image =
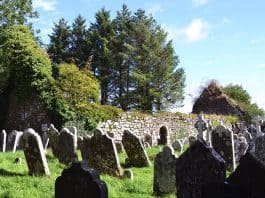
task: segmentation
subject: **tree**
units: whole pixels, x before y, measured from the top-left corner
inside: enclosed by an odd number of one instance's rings
[[[3,75],[0,75],[1,81],[2,82],[0,90],[3,91],[7,89],[15,89],[18,102],[23,102],[33,94],[37,94],[37,95],[44,106],[47,110],[55,124],[59,127],[64,122],[72,117],[72,113],[66,104],[56,96],[53,82],[51,66],[51,62],[46,52],[38,46],[38,43],[34,39],[32,33],[28,27],[20,25],[15,25],[4,29],[0,37],[0,42],[4,50],[2,52],[0,58],[0,63],[5,66],[2,69],[4,75],[4,80],[2,80]]]
[[[57,64],[62,63],[67,63],[71,62],[70,53],[70,39],[71,33],[70,26],[68,26],[67,21],[63,18],[58,21],[59,22],[54,24],[53,32],[50,36],[49,34],[50,39],[50,43],[48,46],[47,52],[48,52],[53,62],[53,63]]]
[[[31,0],[2,0],[0,3],[0,26],[7,27],[5,26],[18,25],[23,25],[27,24],[29,18],[33,18],[38,17],[38,13],[35,11],[33,11],[32,2]]]
[[[92,51],[92,70],[95,75],[100,81],[101,99],[101,104],[108,104],[111,91],[111,76],[113,65],[113,58],[112,60],[113,50],[112,41],[114,37],[114,33],[113,24],[110,18],[110,12],[103,8],[95,14],[96,22],[91,24],[90,29],[90,38],[92,46],[91,45]]]
[[[90,44],[88,40],[88,32],[85,25],[86,21],[80,14],[79,16],[77,16],[72,26],[70,41],[71,45],[70,52],[72,59],[73,62],[80,68],[84,68],[87,63],[88,60],[90,55]]]
[[[259,107],[258,106],[256,103],[252,103],[251,101],[251,97],[247,91],[240,85],[236,85],[230,84],[223,88],[224,92],[224,93],[237,102],[237,104],[241,107],[245,114],[244,117],[245,120],[249,122],[254,118],[258,116],[264,116],[265,113],[263,109]]]
[[[86,68],[79,70],[76,65],[72,64],[61,64],[58,66],[59,70],[59,75],[55,82],[57,92],[58,96],[62,98],[74,111],[78,111],[77,110],[80,105],[98,101],[99,95],[99,85],[93,74],[89,72]]]
[[[132,42],[132,34],[131,36],[132,28],[132,16],[126,5],[122,5],[122,10],[117,12],[117,16],[114,20],[115,39],[113,41],[113,47],[114,45],[113,53],[114,65],[113,72],[112,85],[114,88],[112,92],[112,104],[122,108],[124,110],[130,109],[130,105],[132,100],[130,88],[132,87],[132,83],[133,81],[131,72],[133,64],[132,63],[132,53],[133,49]]]

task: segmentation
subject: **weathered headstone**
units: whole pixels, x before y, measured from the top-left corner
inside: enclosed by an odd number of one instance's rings
[[[181,140],[175,140],[172,144],[172,146],[174,150],[175,151],[182,152],[183,146],[181,142],[179,141]]]
[[[77,141],[77,149],[81,150],[81,149],[83,145],[83,137],[82,136],[78,136]]]
[[[77,148],[77,144],[76,140],[75,135],[70,132],[67,128],[63,128],[60,133],[58,137],[58,144],[57,146],[58,154],[57,158],[60,160],[58,161],[65,164],[69,164],[77,160],[77,154],[76,152]]]
[[[206,141],[206,136],[207,124],[205,120],[204,119],[203,115],[200,115],[199,113],[198,118],[198,119],[194,126],[197,130],[198,132],[197,139],[202,139]]]
[[[213,183],[223,183],[225,179],[226,172],[225,167],[225,162],[220,155],[207,145],[202,139],[198,140],[181,155],[176,161],[176,180],[177,198],[202,198],[202,188],[209,185]]]
[[[6,132],[5,130],[2,130],[0,136],[0,152],[5,152],[6,150],[6,135],[7,137]]]
[[[150,166],[150,162],[147,155],[145,150],[139,138],[126,129],[123,133],[122,140],[123,145],[129,160],[129,164],[132,166],[139,167],[143,167]]]
[[[255,141],[255,152],[254,152],[257,158],[263,162],[264,164],[265,162],[265,136],[260,136],[256,138]]]
[[[51,124],[47,132],[49,140],[49,143],[52,149],[52,152],[55,157],[58,157],[59,153],[58,148],[58,139],[59,133],[57,129],[55,128],[53,124]]]
[[[23,134],[22,139],[24,153],[27,163],[29,170],[29,174],[32,175],[41,176],[50,175],[49,169],[43,146],[41,139],[41,138],[38,133],[36,133],[33,129],[29,128],[28,130],[27,128]]]
[[[74,135],[75,140],[73,141],[77,144],[75,146],[77,149],[78,135],[77,128],[74,126],[67,126],[69,127],[65,127]]]
[[[80,149],[81,151],[82,160],[84,161],[88,161],[89,155],[90,150],[89,152],[89,150],[91,146],[90,147],[91,136],[87,135],[83,137],[82,146]]]
[[[147,142],[151,147],[152,145],[152,136],[149,134],[145,134],[144,137],[144,142]]]
[[[238,163],[240,159],[243,155],[245,155],[246,152],[248,148],[248,144],[246,139],[243,134],[239,133],[237,134],[239,135],[234,134],[234,143],[235,159],[236,163]]]
[[[20,140],[23,134],[23,132],[14,130],[12,132],[8,134],[7,141],[7,146],[6,150],[9,151],[16,152],[17,149],[20,145]]]
[[[196,141],[197,140],[196,137],[192,136],[189,136],[188,139],[189,145],[192,146]]]
[[[43,132],[42,136],[41,140],[42,138],[42,142],[43,144],[44,150],[47,150],[49,142],[48,132],[46,131],[44,132]]]
[[[155,195],[162,195],[172,193],[176,193],[176,162],[177,156],[175,156],[173,148],[169,146],[165,146],[162,151],[156,155],[154,162],[154,174],[153,191]]]
[[[63,170],[62,175],[57,178],[55,184],[55,198],[108,198],[108,193],[107,186],[105,182],[101,180],[98,174],[95,170],[88,168],[87,164],[79,162],[76,162],[72,164],[70,168],[66,169]]]
[[[89,145],[88,160],[89,167],[96,169],[100,174],[105,173],[105,174],[109,174],[115,176],[122,176],[123,173],[120,164],[116,149],[114,142],[114,140],[106,135],[103,134],[101,130],[97,129],[95,129]]]
[[[239,191],[243,192],[243,194],[245,194],[247,198],[261,198],[265,197],[265,164],[258,160],[256,156],[254,154],[247,152],[245,156],[244,156],[240,159],[240,163],[236,170],[231,174],[227,180],[228,183],[239,188]]]
[[[161,126],[159,130],[159,134],[158,145],[165,145],[169,143],[169,141],[168,134],[169,136],[168,128],[165,126]]]
[[[211,120],[207,120],[207,131],[206,138],[206,142],[211,148],[212,146],[212,132],[213,128]]]
[[[216,152],[220,154],[223,159],[225,160],[226,164],[226,168],[231,171],[233,171],[235,168],[235,160],[234,143],[233,132],[228,129],[222,125],[218,125],[212,132],[212,146],[215,150]]]

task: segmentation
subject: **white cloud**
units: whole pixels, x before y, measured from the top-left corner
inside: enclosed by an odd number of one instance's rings
[[[43,9],[45,11],[52,11],[56,10],[56,4],[57,4],[56,0],[33,0],[33,2],[32,3],[34,8],[36,9],[40,8],[38,9]]]
[[[150,6],[152,7],[147,8],[147,14],[152,14],[153,16],[158,13],[164,12],[164,10],[160,4],[154,4],[152,5]]]
[[[265,63],[261,63],[263,64],[257,64],[256,67],[258,69],[265,69]]]
[[[162,25],[162,26],[168,33],[168,37],[171,41],[171,39],[182,42],[191,43],[199,41],[207,38],[209,34],[210,26],[210,24],[204,20],[200,18],[196,18],[192,20],[187,26],[180,28],[174,27],[176,26]]]
[[[209,0],[192,0],[192,4],[196,7],[202,6],[207,4]]]

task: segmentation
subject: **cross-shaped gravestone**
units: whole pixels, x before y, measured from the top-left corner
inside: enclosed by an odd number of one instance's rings
[[[197,139],[204,139],[204,140],[206,139],[204,133],[204,132],[207,128],[207,124],[205,120],[204,119],[203,115],[198,115],[198,119],[196,123],[195,122],[195,127],[198,131]]]

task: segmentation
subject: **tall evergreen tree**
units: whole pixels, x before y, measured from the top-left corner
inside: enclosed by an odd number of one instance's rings
[[[129,10],[126,5],[123,5],[122,10],[118,12],[116,17],[114,20],[115,35],[114,44],[113,54],[114,59],[113,82],[113,87],[114,87],[112,95],[113,97],[112,104],[120,107],[124,110],[128,110],[130,108],[130,104],[132,100],[131,93],[130,89],[132,85],[132,77],[131,73],[132,67],[132,53],[133,49],[131,31],[132,33],[132,16]]]
[[[86,20],[80,15],[78,15],[72,25],[71,38],[71,46],[70,51],[72,59],[72,60],[79,68],[83,68],[86,64],[89,58],[90,54],[90,45],[88,39],[88,32],[86,28]]]
[[[71,62],[70,57],[70,41],[71,31],[70,27],[67,23],[67,21],[63,18],[58,21],[59,22],[54,24],[53,32],[50,36],[49,34],[50,39],[50,43],[47,50],[53,62],[53,63],[57,64],[61,63],[66,62],[66,63]]]
[[[101,96],[101,104],[108,104],[111,92],[111,77],[113,65],[113,57],[112,59],[113,51],[112,41],[114,38],[114,32],[112,20],[110,18],[110,12],[103,8],[95,14],[96,22],[91,24],[90,31],[90,37],[92,46],[92,55],[93,53],[92,62],[92,70],[100,82]]]

